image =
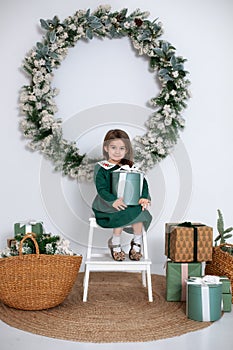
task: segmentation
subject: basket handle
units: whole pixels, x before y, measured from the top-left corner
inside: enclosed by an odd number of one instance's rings
[[[39,247],[37,242],[35,238],[36,236],[36,234],[34,233],[27,233],[22,239],[20,242],[19,249],[19,256],[22,257],[23,255],[22,250],[23,246],[23,242],[27,239],[31,239],[33,242],[35,246],[36,250],[36,254],[39,259]]]

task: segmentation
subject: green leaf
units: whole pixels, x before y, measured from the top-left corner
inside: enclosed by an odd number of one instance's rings
[[[228,227],[230,228],[225,229],[223,233],[226,234],[224,233],[228,233],[232,231],[233,229],[233,227]]]
[[[162,50],[158,48],[154,48],[153,51],[160,57],[165,58],[165,56]]]
[[[43,44],[39,42],[38,43],[37,41],[36,46],[39,50],[42,50],[43,48]]]
[[[52,22],[53,23],[55,27],[59,24],[59,18],[56,16],[54,16]]]
[[[48,54],[49,50],[48,46],[43,46],[41,50],[42,55],[46,56]]]
[[[56,40],[56,34],[55,30],[54,30],[50,32],[49,35],[49,39],[50,43],[54,43]]]
[[[224,235],[224,239],[227,239],[232,237],[232,234],[226,234],[228,235]]]
[[[50,27],[46,20],[42,19],[40,19],[41,27],[47,30],[51,29],[50,28]]]
[[[145,41],[145,40],[149,40],[151,36],[151,34],[150,30],[144,30],[142,35],[140,35],[140,40]]]
[[[163,68],[159,70],[158,73],[160,76],[164,76],[168,74],[170,72],[165,68]]]
[[[90,9],[88,9],[85,15],[86,18],[88,18],[90,14]]]
[[[100,21],[96,22],[98,21],[92,21],[94,22],[90,22],[89,25],[91,28],[96,29],[101,28],[102,27],[102,23]]]
[[[215,242],[219,240],[221,237],[221,235],[218,235],[214,240]]]
[[[218,211],[217,227],[218,231],[220,234],[223,233],[224,229],[224,223],[223,216],[220,210],[218,208],[217,213]]]
[[[59,59],[59,56],[54,52],[49,52],[49,56],[54,59],[57,60]]]
[[[93,39],[93,31],[89,28],[87,28],[86,33],[87,38],[91,39],[89,40]]]
[[[128,10],[129,9],[125,8],[124,9],[120,11],[119,16],[120,14],[120,19],[121,19],[125,18]]]

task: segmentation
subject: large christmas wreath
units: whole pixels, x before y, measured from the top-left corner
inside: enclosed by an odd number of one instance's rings
[[[68,49],[74,46],[81,39],[89,41],[95,37],[121,38],[128,36],[139,55],[145,55],[149,60],[151,71],[156,72],[161,85],[161,90],[159,95],[150,99],[150,103],[154,111],[149,117],[146,123],[146,133],[142,136],[137,136],[133,139],[134,155],[135,162],[141,166],[145,171],[152,168],[155,164],[167,156],[176,143],[179,136],[179,130],[184,128],[183,110],[186,106],[186,101],[189,97],[187,73],[184,68],[185,58],[175,55],[175,49],[169,42],[159,39],[163,31],[161,23],[156,20],[152,21],[148,20],[149,12],[143,12],[138,9],[128,15],[126,8],[120,11],[110,12],[111,8],[107,5],[100,5],[92,14],[90,10],[79,10],[73,15],[61,22],[56,15],[52,20],[40,20],[41,25],[45,32],[42,42],[38,42],[24,59],[23,68],[30,76],[30,84],[22,87],[20,95],[20,107],[23,117],[19,123],[25,137],[31,139],[28,145],[31,149],[39,151],[53,162],[56,170],[79,180],[91,180],[93,175],[93,168],[96,160],[80,154],[75,141],[69,141],[63,138],[62,127],[62,119],[55,117],[57,110],[54,98],[58,93],[57,89],[52,87],[53,70],[59,66],[68,53]]]

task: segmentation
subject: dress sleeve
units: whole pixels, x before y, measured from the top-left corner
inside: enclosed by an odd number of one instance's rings
[[[142,193],[141,198],[145,198],[151,200],[151,198],[149,192],[148,183],[146,179],[144,177],[143,184]]]
[[[110,180],[111,182],[110,176],[110,172],[97,164],[95,167],[94,176],[94,181],[96,186],[97,192],[101,198],[108,202],[112,202],[113,203],[117,198],[117,196],[116,196],[110,192],[110,187],[111,185]]]

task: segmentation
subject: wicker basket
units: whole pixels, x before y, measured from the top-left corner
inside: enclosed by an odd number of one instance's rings
[[[224,246],[227,247],[233,247],[233,244],[230,244],[227,243],[223,244],[218,245],[220,246],[213,247],[213,253],[212,260],[211,262],[207,262],[205,270],[205,274],[212,275],[222,276],[226,276],[230,279],[232,291],[233,289],[233,256],[227,252],[224,251],[220,248]],[[232,296],[232,304],[233,302],[233,294]]]
[[[26,234],[20,243],[19,252],[19,256],[14,256],[0,259],[0,300],[8,306],[23,310],[40,310],[50,308],[58,305],[63,302],[71,290],[74,283],[77,277],[82,260],[82,256],[58,255],[53,255],[39,254],[39,248],[36,240],[32,234]],[[36,250],[36,254],[32,254],[22,255],[22,249],[23,241],[29,238],[34,242]]]

